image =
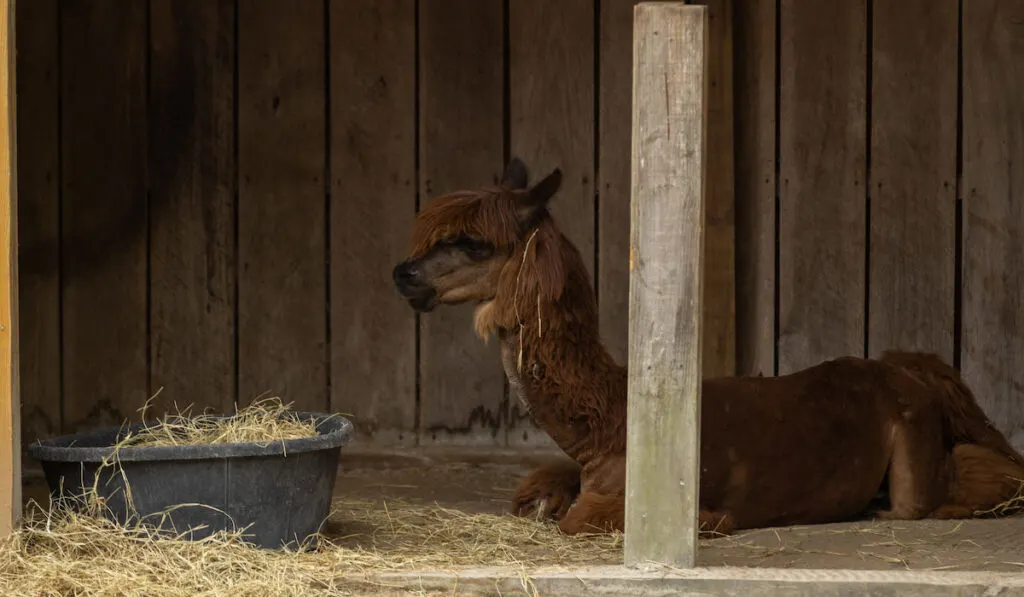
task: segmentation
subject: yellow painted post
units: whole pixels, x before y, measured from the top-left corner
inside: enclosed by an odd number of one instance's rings
[[[15,24],[14,20],[15,0],[0,0],[0,49],[4,53],[0,65],[0,86],[4,91],[0,96],[0,122],[4,127],[0,139],[0,538],[8,535],[20,524],[21,506],[20,425],[19,421],[20,399],[18,374],[17,311],[17,214],[15,98]]]

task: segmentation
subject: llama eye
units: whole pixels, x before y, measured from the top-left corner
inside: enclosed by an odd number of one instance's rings
[[[489,258],[493,253],[493,246],[487,242],[470,238],[463,238],[459,243],[465,252],[472,258],[477,260]]]

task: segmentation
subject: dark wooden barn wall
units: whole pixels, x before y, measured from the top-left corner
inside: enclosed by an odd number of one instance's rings
[[[590,261],[604,338],[618,361],[626,361],[632,0],[293,0],[285,10],[278,0],[33,0],[17,3],[23,422],[25,440],[138,418],[138,410],[154,393],[153,414],[190,405],[224,411],[269,392],[305,408],[350,414],[363,441],[384,447],[444,444],[535,447],[549,442],[509,400],[495,345],[484,346],[470,331],[471,307],[442,309],[419,318],[395,295],[390,268],[403,257],[414,211],[434,195],[493,182],[512,153],[525,159],[536,175],[560,165],[567,175],[553,212]],[[705,373],[730,375],[735,369],[731,17],[729,0],[710,0],[712,32],[705,347]]]
[[[1024,449],[1024,301],[1024,100],[1024,0],[735,0],[734,7],[736,109],[737,365],[739,374],[786,373],[844,353],[876,356],[890,348],[933,351],[960,367],[984,409],[1019,448]]]

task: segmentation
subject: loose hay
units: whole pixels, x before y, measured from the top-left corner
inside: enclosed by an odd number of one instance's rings
[[[285,597],[363,594],[374,588],[369,578],[378,573],[415,570],[447,570],[483,566],[505,566],[521,570],[531,566],[612,563],[621,561],[621,535],[570,537],[561,534],[555,525],[511,516],[469,514],[437,506],[418,506],[396,501],[336,501],[314,548],[266,550],[243,542],[245,530],[221,532],[195,542],[173,538],[147,524],[134,522],[122,527],[102,515],[105,507],[95,484],[82,496],[60,502],[47,509],[30,503],[22,529],[0,543],[0,594],[7,596],[92,596],[201,597],[279,595]],[[165,417],[121,441],[101,468],[118,467],[117,451],[127,446],[188,445],[251,441],[264,442],[315,436],[315,423],[300,421],[288,415],[289,406],[273,398],[256,402],[227,419],[211,415]],[[131,490],[125,478],[127,501],[131,509]]]
[[[532,566],[606,564],[621,562],[621,535],[567,538],[553,525],[505,515],[473,515],[437,506],[418,506],[397,502],[337,502],[316,550],[262,550],[240,542],[240,533],[221,533],[196,542],[162,538],[143,526],[121,527],[101,518],[59,509],[48,512],[31,505],[24,528],[0,544],[0,593],[6,596],[71,595],[172,597],[197,596],[312,596],[366,594],[370,575],[389,571],[438,570],[452,571],[475,566],[504,566],[522,570]]]
[[[48,509],[30,503],[22,529],[0,543],[0,594],[11,597],[92,595],[101,596],[192,597],[281,595],[285,597],[366,594],[372,574],[414,570],[447,570],[483,566],[504,566],[522,570],[531,566],[612,563],[621,561],[621,535],[567,537],[554,525],[506,515],[469,514],[437,506],[419,506],[398,502],[337,502],[314,548],[263,550],[242,541],[245,531],[223,532],[192,542],[171,537],[147,524],[135,522],[122,526],[102,516],[105,507],[95,484],[83,495],[54,504]],[[250,441],[265,442],[316,435],[315,424],[288,417],[288,406],[274,398],[257,402],[228,419],[210,415],[166,417],[121,441],[101,468],[118,467],[117,451],[126,446],[187,445]],[[125,495],[131,508],[130,486]]]
[[[227,417],[221,415],[207,414],[190,415],[191,406],[173,415],[167,413],[154,424],[144,422],[142,429],[119,443],[117,447],[142,446],[188,446],[248,442],[265,443],[315,437],[317,433],[315,421],[298,419],[290,410],[291,404],[283,404],[278,397],[258,400]],[[142,407],[143,421],[149,403]]]

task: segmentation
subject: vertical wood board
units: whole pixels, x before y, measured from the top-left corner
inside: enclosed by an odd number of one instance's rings
[[[866,0],[786,0],[781,5],[780,194],[779,320],[778,357],[780,374],[792,372],[838,356],[863,354],[865,331],[866,199]]]
[[[20,524],[22,505],[21,488],[20,411],[18,342],[17,193],[16,105],[15,0],[0,0],[0,33],[3,37],[0,71],[0,85],[4,89],[0,104],[0,120],[5,128],[0,144],[0,261],[0,361],[0,537],[6,538]]]
[[[599,24],[600,28],[598,98],[598,187],[597,284],[601,337],[611,355],[618,363],[626,364],[628,349],[629,261],[631,124],[633,9],[638,0],[603,0],[600,4]]]
[[[594,140],[595,4],[588,0],[509,0],[510,90],[510,146],[512,155],[520,157],[528,166],[531,181],[538,180],[557,166],[563,170],[562,187],[551,203],[551,212],[557,224],[579,251],[593,282],[595,255]],[[535,445],[552,446],[553,442],[522,413],[518,404],[511,404],[509,443],[513,445]]]
[[[962,371],[985,412],[1018,449],[1024,449],[1024,403],[1021,399],[1024,377],[1019,358],[1024,352],[1024,205],[1021,194],[1024,189],[1024,119],[1024,23],[1024,0],[968,0],[963,3],[963,242]]]
[[[869,356],[877,356],[889,349],[933,351],[952,364],[954,327],[957,125],[957,50],[958,0],[905,0],[875,3],[873,12],[871,117],[870,246]]]
[[[319,0],[293,0],[286,11],[273,0],[240,0],[238,7],[238,143],[239,191],[238,214],[238,318],[239,404],[249,404],[254,398],[276,395],[300,409],[322,410],[329,407],[326,296],[326,137],[324,3]]]
[[[61,432],[61,354],[60,343],[59,186],[58,75],[59,69],[57,0],[23,0],[16,3],[17,71],[17,130],[32,131],[17,141],[18,186],[19,308],[22,449],[37,439],[54,436]]]
[[[420,2],[420,91],[420,207],[436,196],[455,191],[496,184],[504,166],[503,114],[504,108],[503,8],[501,0],[424,0]],[[462,443],[505,446],[508,406],[504,394],[504,378],[497,342],[486,345],[473,333],[473,305],[444,307],[421,316],[421,444]]]
[[[147,272],[148,226],[147,208],[146,3],[109,0],[66,0],[61,3],[61,157],[62,287],[64,410],[66,431],[121,424],[125,419],[136,420],[148,396]]]
[[[776,0],[737,1],[734,6],[735,46],[735,147],[736,312],[737,374],[745,376],[774,375],[775,343],[776,156],[775,145],[777,128],[776,115]]]
[[[408,243],[416,199],[415,128],[415,3],[404,0],[333,1],[330,6],[330,123],[331,129],[330,286],[332,411],[350,414],[357,431],[356,440],[381,447],[416,444],[416,313],[396,294],[391,277],[392,266],[402,259]]]
[[[732,0],[701,0],[695,4],[706,5],[708,17],[708,74],[707,173],[705,202],[703,328],[702,374],[706,377],[733,376],[736,371],[736,337],[735,314],[736,304],[735,230],[734,120],[733,109],[733,15]]]
[[[152,0],[150,5],[151,59],[150,90],[150,280],[151,388],[161,391],[152,407],[155,415],[192,406],[193,414],[208,408],[221,413],[232,412],[235,398],[235,254],[234,250],[235,164],[234,121],[235,17],[234,0]]]

